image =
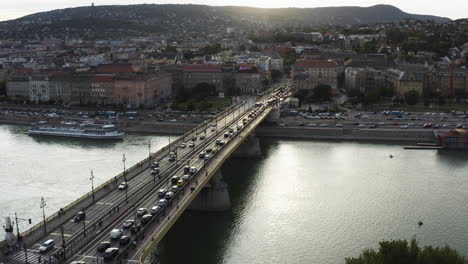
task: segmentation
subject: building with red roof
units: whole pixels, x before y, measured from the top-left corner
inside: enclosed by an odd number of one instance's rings
[[[183,74],[183,83],[184,89],[191,91],[194,87],[200,83],[206,83],[211,84],[215,86],[217,91],[223,91],[223,72],[222,65],[218,64],[190,64],[188,65],[184,65],[182,70]]]
[[[296,61],[292,67],[291,74],[291,78],[293,79],[292,88],[295,89],[313,89],[319,85],[329,85],[333,89],[337,89],[337,64],[334,60],[320,59],[315,59],[313,60],[300,60]]]

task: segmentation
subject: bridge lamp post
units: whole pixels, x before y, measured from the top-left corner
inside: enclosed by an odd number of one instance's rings
[[[147,146],[148,148],[148,156],[149,154],[148,158],[149,166],[151,165],[151,140],[148,140]]]
[[[125,154],[123,154],[122,163],[123,161],[124,170],[123,175],[124,173],[124,181],[126,182],[125,191],[125,200],[127,204],[128,202],[128,185],[126,175],[126,159]]]
[[[94,186],[94,175],[92,169],[90,175],[90,176],[89,180],[90,179],[92,187],[92,194],[93,202],[95,201]]]
[[[126,159],[125,154],[124,152],[122,160],[123,164],[123,171],[125,183],[127,181],[126,176]]]
[[[43,220],[44,232],[47,232],[46,227],[45,211],[46,201],[45,203],[44,197],[41,197],[40,209],[41,208],[43,212]]]

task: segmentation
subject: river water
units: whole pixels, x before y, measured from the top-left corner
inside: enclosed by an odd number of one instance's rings
[[[13,218],[16,211],[19,218],[27,219],[31,218],[33,223],[29,225],[27,221],[19,221],[20,232],[28,228],[42,220],[41,197],[46,201],[45,213],[47,217],[91,190],[90,174],[93,169],[95,187],[123,171],[123,153],[126,158],[125,166],[128,168],[148,156],[148,141],[150,140],[153,152],[168,144],[169,136],[152,136],[135,134],[127,135],[123,141],[99,142],[80,139],[37,137],[31,137],[27,135],[28,127],[20,126],[0,125],[0,185],[2,189],[0,193],[0,222],[3,222],[5,215]],[[4,232],[3,227],[0,231],[0,240],[3,240]]]
[[[272,263],[343,263],[346,256],[357,256],[364,248],[376,248],[381,239],[409,239],[416,237],[421,244],[450,245],[468,257],[468,153],[405,150],[399,145],[362,143],[261,139],[263,157],[251,160],[228,160],[221,170],[229,187],[232,209],[224,213],[207,213],[185,212],[160,245],[160,263],[201,263],[205,264]],[[130,134],[121,142],[96,143],[82,140],[32,138],[25,135],[26,127],[1,125],[0,130],[0,183],[4,190],[0,194],[0,216],[17,214],[23,218],[32,218],[34,223],[41,220],[40,197],[44,196],[47,203],[46,214],[50,214],[90,190],[90,168],[95,172],[95,186],[122,171],[122,154],[126,153],[127,167],[148,155],[147,142],[150,138],[154,149],[168,143],[168,137]],[[419,219],[425,223],[421,228],[417,224]],[[22,223],[21,228],[27,227],[28,223]]]

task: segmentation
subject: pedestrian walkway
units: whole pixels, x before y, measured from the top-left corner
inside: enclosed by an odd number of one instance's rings
[[[32,250],[28,249],[26,253],[24,250],[23,250],[15,252],[13,255],[7,257],[8,261],[8,263],[26,263],[37,264],[41,263],[41,264],[45,263],[49,263],[49,261],[48,256],[42,255],[36,250]],[[41,259],[39,262],[39,258]]]

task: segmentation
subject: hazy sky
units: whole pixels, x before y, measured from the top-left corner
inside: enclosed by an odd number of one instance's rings
[[[95,0],[95,5],[114,5],[119,4],[123,5],[132,4],[152,3],[163,4],[186,4],[190,3],[195,4],[220,5],[234,5],[275,8],[282,7],[312,7],[335,6],[369,6],[377,4],[391,4],[409,13],[433,15],[448,17],[454,19],[468,17],[468,0],[429,1],[427,0],[382,0],[378,1],[368,0],[297,0],[293,1],[283,0],[239,0],[235,1],[229,0],[162,0],[158,1],[144,0],[128,0],[124,1],[114,0]],[[93,0],[0,0],[0,21],[17,18],[26,15],[38,12],[71,7],[90,5]]]

